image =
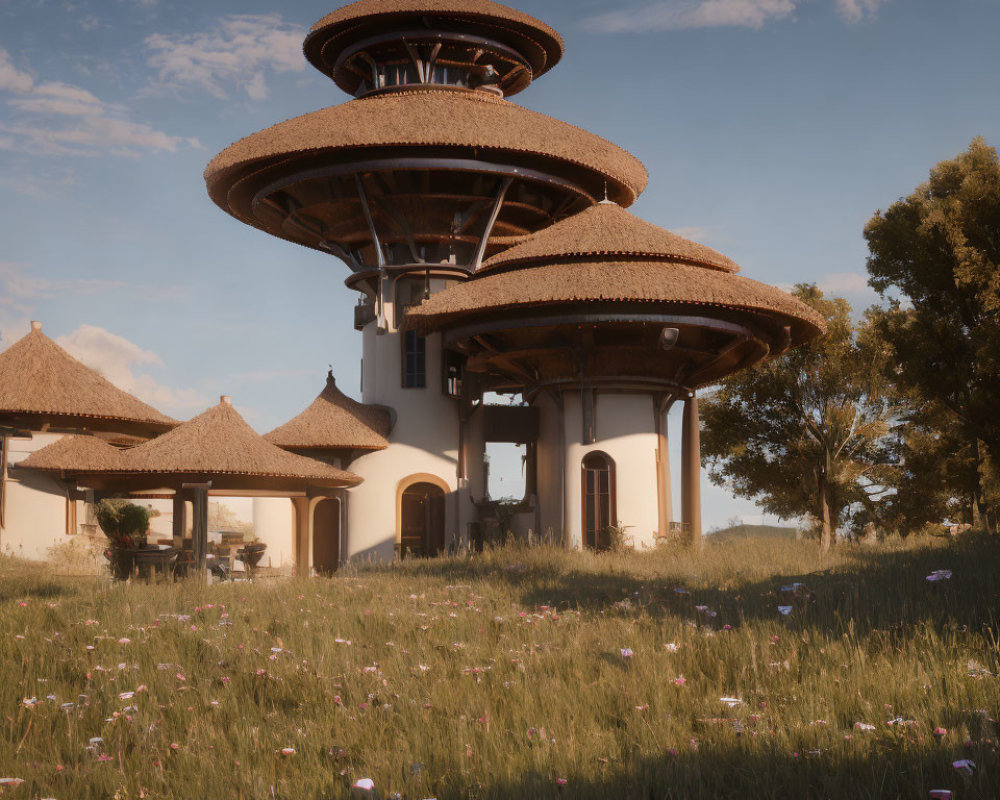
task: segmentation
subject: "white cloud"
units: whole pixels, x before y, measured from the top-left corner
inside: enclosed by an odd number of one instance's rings
[[[739,27],[759,29],[769,22],[789,17],[806,0],[668,0],[637,8],[612,11],[587,18],[583,22],[584,29],[597,33],[639,33],[714,27]],[[847,22],[856,23],[873,14],[884,0],[835,0],[836,10]]]
[[[685,0],[681,2],[661,2],[639,8],[613,11],[584,20],[584,26],[587,30],[606,33],[645,32],[724,26],[759,28],[768,21],[785,17],[793,13],[800,0]]]
[[[135,374],[137,369],[164,366],[161,357],[152,351],[145,350],[129,340],[97,326],[84,324],[68,336],[59,337],[56,341],[72,355],[91,368],[96,370],[117,387],[136,396],[159,409],[176,414],[206,407],[210,402],[207,396],[194,389],[174,389],[163,384],[147,373]]]
[[[30,74],[15,67],[7,51],[0,47],[0,91],[11,94],[7,101],[9,107],[20,114],[17,120],[0,123],[0,149],[48,155],[88,155],[111,154],[125,156],[137,156],[144,152],[175,152],[181,145],[200,146],[196,139],[174,136],[159,131],[144,123],[128,120],[126,109],[118,104],[106,103],[86,89],[61,82],[36,82]]]
[[[868,284],[868,275],[861,273],[853,272],[827,274],[820,279],[817,284],[824,294],[857,298],[862,297],[875,299],[876,294]]]
[[[0,47],[0,91],[27,92],[31,90],[34,82],[30,74],[19,70],[13,64],[7,51]]]
[[[851,23],[856,23],[860,22],[868,16],[873,16],[877,11],[883,0],[837,0],[837,7],[838,11],[845,20]]]
[[[227,86],[236,86],[254,100],[264,100],[269,94],[266,78],[267,73],[301,72],[306,68],[301,48],[305,30],[284,21],[279,14],[260,15],[233,15],[222,18],[214,29],[194,34],[173,36],[154,34],[145,40],[151,52],[148,63],[157,73],[160,86],[174,90],[191,85],[219,98],[227,97]]]
[[[688,226],[686,227],[679,227],[670,229],[672,233],[683,238],[698,242],[703,242],[710,237],[710,232],[706,227],[698,226]]]
[[[4,261],[0,261],[0,285],[6,298],[21,301],[29,301],[50,298],[60,295],[69,294],[79,296],[84,296],[111,289],[124,288],[126,284],[120,281],[85,279],[55,280],[28,273],[24,264]]]

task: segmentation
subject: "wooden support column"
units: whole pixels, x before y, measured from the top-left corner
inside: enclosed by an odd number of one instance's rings
[[[593,386],[589,384],[585,384],[581,389],[583,426],[582,443],[585,445],[591,445],[595,443],[597,439],[596,424],[596,403],[595,394]]]
[[[192,542],[195,571],[196,576],[207,582],[209,575],[207,566],[208,534],[208,493],[211,487],[211,482],[202,484],[185,484],[181,487],[185,490],[190,491],[193,505],[192,522]]]
[[[654,420],[657,437],[657,461],[656,465],[658,508],[658,536],[662,538],[669,536],[673,515],[672,481],[669,454],[669,430],[668,415],[676,398],[669,395],[653,396],[655,420]]]
[[[311,513],[310,509],[311,501],[309,497],[292,497],[295,523],[294,530],[294,547],[296,566],[296,576],[301,577],[308,577],[310,573],[310,547]]]
[[[553,392],[552,396],[556,404],[557,410],[558,434],[558,459],[560,467],[560,537],[564,547],[569,545],[569,537],[566,529],[567,519],[566,494],[567,474],[567,464],[565,420],[565,400],[562,392]]]
[[[4,530],[5,524],[6,485],[7,475],[7,454],[8,440],[6,436],[0,434],[0,531]]]
[[[701,543],[701,503],[700,480],[701,461],[700,444],[700,423],[697,396],[693,393],[685,400],[684,409],[682,440],[682,522],[686,525],[690,543],[697,548]]]
[[[182,548],[186,530],[186,501],[184,493],[181,489],[175,492],[173,500],[173,516],[172,531],[174,548]]]

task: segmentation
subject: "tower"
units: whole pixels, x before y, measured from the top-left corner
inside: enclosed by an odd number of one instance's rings
[[[401,329],[405,313],[438,292],[467,280],[488,258],[567,217],[589,208],[603,195],[627,207],[646,186],[647,174],[638,160],[600,137],[506,101],[556,64],[564,49],[560,37],[543,23],[506,6],[484,0],[361,0],[329,14],[315,25],[304,43],[308,60],[356,99],[276,125],[230,146],[212,161],[204,174],[211,199],[237,219],[273,235],[337,256],[351,269],[346,285],[362,293],[354,321],[363,336],[363,400],[394,409],[389,448],[357,458],[349,467],[366,481],[349,494],[349,556],[390,556],[394,547],[422,549],[413,542],[421,525],[425,551],[432,552],[460,537],[471,514],[464,465],[463,418],[477,389],[464,380],[464,354],[444,347],[441,333]]]

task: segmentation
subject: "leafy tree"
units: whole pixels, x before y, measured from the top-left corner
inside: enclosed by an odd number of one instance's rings
[[[971,522],[975,488],[979,482],[975,442],[970,443],[961,426],[945,409],[934,403],[923,403],[913,400],[904,420],[894,429],[897,443],[898,470],[894,482],[895,493],[886,500],[881,519],[883,525],[905,536],[910,532],[947,519],[956,522]]]
[[[870,220],[864,232],[870,251],[868,262],[871,284],[888,302],[889,307],[874,320],[874,329],[889,349],[888,376],[904,390],[946,412],[959,427],[960,437],[974,464],[969,488],[979,520],[989,523],[991,498],[996,493],[990,454],[1000,454],[1000,298],[1000,161],[995,150],[977,137],[966,152],[931,169],[929,181]],[[992,514],[998,512],[993,500]]]
[[[894,443],[890,432],[900,410],[885,374],[886,350],[872,334],[867,319],[857,326],[852,322],[850,305],[844,299],[826,299],[816,286],[798,285],[795,294],[826,317],[828,328],[827,335],[726,380],[703,404],[702,452],[712,481],[756,502],[768,511],[786,519],[807,515],[816,521],[824,550],[833,546],[839,526],[857,516],[859,524],[867,517],[877,516],[894,474]]]

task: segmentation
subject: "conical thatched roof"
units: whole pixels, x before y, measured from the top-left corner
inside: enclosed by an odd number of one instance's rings
[[[76,435],[65,437],[35,452],[17,465],[17,469],[33,469],[49,472],[84,473],[112,473],[119,472],[124,468],[122,451],[95,436]]]
[[[696,265],[733,273],[740,271],[738,265],[725,256],[705,246],[686,239],[629,213],[613,202],[603,202],[530,236],[522,243],[500,253],[483,264],[481,271],[486,272],[498,269],[557,261],[582,260],[614,260],[636,258],[648,261],[661,260]]]
[[[33,323],[31,332],[0,354],[0,421],[9,419],[12,424],[36,430],[44,426],[146,433],[158,433],[176,426],[177,422],[115,386],[95,372],[75,359],[42,332],[40,323]]]
[[[388,437],[391,425],[391,413],[388,408],[360,403],[348,397],[339,390],[331,373],[323,391],[307,409],[288,422],[265,435],[265,439],[272,444],[286,449],[301,450],[311,449],[324,450],[350,449],[357,450],[381,450],[389,447]]]
[[[359,477],[315,460],[290,453],[268,442],[251,428],[233,407],[229,398],[223,398],[221,403],[166,434],[125,452],[122,461],[124,471],[131,473],[149,473],[166,475],[241,476],[302,480],[311,484],[325,486],[353,486],[362,482]]]
[[[373,27],[381,29],[394,20],[414,19],[417,28],[425,27],[422,17],[460,22],[470,31],[483,30],[492,38],[520,51],[530,64],[534,77],[538,77],[556,65],[563,55],[565,43],[556,31],[536,18],[505,5],[489,0],[360,0],[335,10],[316,23],[305,41],[304,50],[309,62],[326,74],[330,74],[344,50],[357,41],[370,35]]]

